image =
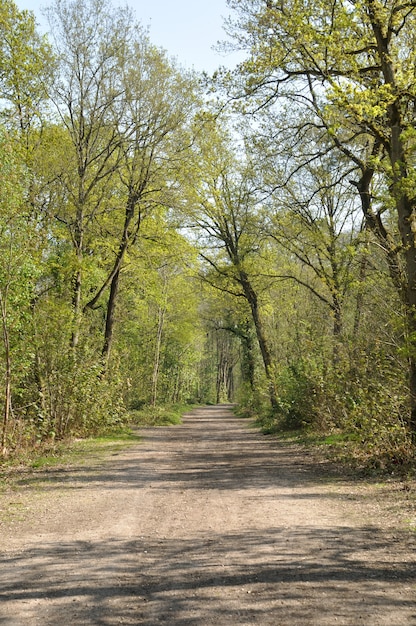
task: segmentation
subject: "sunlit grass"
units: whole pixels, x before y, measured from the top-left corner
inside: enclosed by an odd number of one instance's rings
[[[176,425],[181,423],[183,415],[193,409],[195,405],[172,404],[174,405],[154,406],[156,407],[146,406],[139,410],[134,410],[130,411],[132,423],[137,426],[142,427],[157,426],[172,425]]]
[[[106,457],[108,454],[112,454],[126,448],[139,442],[141,438],[137,434],[130,430],[119,432],[102,436],[71,440],[61,443],[40,456],[36,456],[31,463],[31,467],[36,469],[64,464],[81,464],[92,458]]]

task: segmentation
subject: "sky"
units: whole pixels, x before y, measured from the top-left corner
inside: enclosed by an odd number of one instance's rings
[[[137,18],[143,25],[149,27],[149,35],[152,42],[167,51],[169,55],[176,58],[180,65],[190,69],[211,73],[220,65],[232,67],[237,63],[240,57],[237,53],[224,55],[212,49],[217,43],[227,38],[223,28],[223,17],[228,16],[230,12],[225,0],[127,0],[127,4],[135,11]],[[34,12],[40,23],[42,19],[41,8],[48,5],[48,0],[14,0],[20,9],[28,9]]]

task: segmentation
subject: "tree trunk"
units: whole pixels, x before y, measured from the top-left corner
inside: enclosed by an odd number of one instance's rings
[[[111,351],[115,320],[115,312],[120,280],[120,272],[125,254],[131,241],[129,230],[130,226],[135,214],[135,209],[137,202],[137,196],[134,191],[130,190],[128,200],[126,206],[122,237],[120,241],[115,261],[112,269],[101,287],[90,301],[85,305],[84,310],[88,308],[94,308],[106,288],[110,283],[110,291],[106,314],[106,322],[104,336],[104,342],[102,350],[102,354],[104,362],[104,368],[108,367],[107,366]],[[140,212],[134,228],[134,235],[133,240],[138,234],[141,223],[141,216]]]
[[[272,409],[274,410],[278,408],[277,396],[272,371],[272,362],[271,355],[263,328],[258,305],[258,300],[257,295],[250,282],[247,275],[244,271],[240,270],[239,277],[246,299],[250,306],[254,325],[255,326],[256,334],[262,357],[266,378],[268,382],[269,396]]]
[[[404,252],[406,276],[407,280],[404,300],[410,344],[409,372],[410,406],[410,416],[408,422],[408,426],[414,443],[416,443],[416,321],[416,211],[415,201],[403,190],[403,183],[408,177],[408,170],[406,166],[406,157],[401,138],[401,128],[398,123],[392,127],[391,153],[390,158],[393,170],[395,174],[394,188],[398,218],[398,223]],[[399,119],[399,111],[395,114]]]
[[[255,391],[255,362],[253,350],[253,341],[250,332],[249,324],[247,324],[246,332],[241,334],[242,347],[243,353],[243,359],[242,368],[243,380],[249,383],[251,391]]]
[[[408,280],[407,284],[406,313],[409,342],[409,379],[410,401],[410,416],[408,420],[408,426],[412,437],[412,441],[416,444],[416,339],[416,255],[415,234],[413,231],[413,227],[416,223],[415,209],[411,206],[411,202],[402,197],[398,203],[400,208],[399,219],[399,226],[405,250],[406,267]]]
[[[81,301],[82,279],[82,274],[81,269],[78,269],[74,277],[74,282],[72,303],[73,309],[73,327],[71,339],[71,347],[75,350],[79,342],[80,328],[80,315]]]
[[[226,383],[227,399],[229,403],[233,402],[234,398],[234,369],[232,364],[227,364],[226,379]]]
[[[74,243],[76,254],[77,269],[74,276],[73,283],[73,293],[72,297],[73,315],[73,325],[71,341],[71,347],[75,350],[79,342],[81,317],[82,283],[82,269],[83,257],[84,235],[84,195],[82,191],[80,191],[79,207],[77,211],[74,236]]]
[[[102,354],[104,363],[104,369],[106,369],[108,362],[111,350],[114,329],[115,319],[115,313],[118,290],[119,290],[120,270],[117,270],[113,277],[111,284],[109,298],[107,306],[104,342],[102,350]]]
[[[224,356],[222,350],[220,349],[219,357],[219,361],[217,363],[216,389],[216,404],[219,404],[221,400],[221,393],[223,385],[224,379]],[[218,340],[217,342],[217,351],[218,349]]]
[[[152,377],[152,386],[151,405],[156,407],[157,396],[157,392],[159,376],[160,366],[160,358],[163,332],[166,309],[159,307],[158,310],[158,325],[157,329],[155,350],[154,359],[154,363]]]
[[[343,325],[342,322],[342,316],[341,303],[337,292],[332,293],[333,330],[333,351],[332,358],[334,366],[339,365],[341,356],[341,338]]]
[[[359,334],[360,330],[362,313],[363,309],[364,299],[364,283],[367,275],[368,263],[368,257],[366,253],[363,253],[360,260],[359,271],[358,287],[356,299],[353,328],[353,338],[357,338]],[[366,242],[367,245],[367,239]]]
[[[359,182],[353,182],[357,189],[360,197],[361,207],[367,228],[370,230],[386,252],[386,256],[390,277],[399,294],[402,301],[406,301],[406,279],[402,261],[400,257],[400,249],[382,222],[380,215],[375,213],[372,208],[371,193],[371,182],[374,175],[374,169],[370,168],[362,169],[361,176]],[[374,148],[372,153],[376,154],[376,148]]]
[[[133,235],[129,230],[135,214],[135,210],[138,200],[138,196],[133,190],[129,190],[129,196],[126,205],[123,230],[116,257],[112,268],[105,280],[92,299],[86,303],[84,310],[89,308],[93,309],[106,289],[113,279],[116,273],[120,271],[125,254],[131,242],[134,242],[140,229],[141,221],[141,215],[140,211],[136,222],[133,229]]]
[[[406,307],[408,331],[410,339],[409,376],[410,400],[410,416],[408,420],[408,426],[413,440],[416,444],[416,287],[416,204],[412,196],[412,191],[405,191],[409,183],[409,171],[413,171],[413,155],[407,153],[403,141],[403,132],[412,127],[412,122],[405,119],[406,101],[402,101],[401,94],[402,90],[396,79],[396,68],[394,64],[395,53],[391,48],[391,40],[389,36],[393,31],[393,26],[389,24],[389,32],[386,34],[378,4],[375,0],[368,0],[368,14],[377,46],[384,83],[396,96],[389,105],[387,109],[388,118],[389,140],[387,147],[388,154],[392,170],[392,191],[396,206],[399,230],[403,247],[405,263],[405,278],[402,282],[401,296]]]
[[[9,334],[8,330],[6,309],[6,305],[3,297],[0,295],[0,301],[2,321],[3,339],[5,354],[5,375],[4,400],[3,419],[1,439],[1,450],[3,455],[7,454],[6,445],[7,431],[11,409],[11,358]]]

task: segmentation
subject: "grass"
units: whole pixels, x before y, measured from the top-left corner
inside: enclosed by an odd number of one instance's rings
[[[134,425],[142,427],[157,426],[176,425],[181,423],[183,415],[191,410],[196,405],[190,405],[174,404],[172,405],[158,406],[154,407],[148,406],[138,410],[133,410],[130,412],[132,421]]]
[[[85,438],[87,439],[77,439],[63,442],[55,448],[45,454],[38,456],[31,462],[30,466],[35,469],[39,469],[64,464],[82,464],[86,459],[97,458],[104,458],[139,442],[141,438],[131,430],[127,430],[122,432],[104,436]]]
[[[5,476],[18,469],[26,468],[39,469],[61,465],[82,464],[86,459],[95,458],[104,458],[140,441],[140,437],[133,430],[138,427],[172,425],[181,423],[183,414],[191,410],[194,406],[177,404],[159,407],[145,407],[140,410],[135,410],[130,412],[131,427],[101,436],[94,436],[80,439],[70,438],[61,441],[51,440],[40,443],[34,447],[16,449],[8,459],[0,459],[0,490],[5,486]]]
[[[23,467],[35,469],[40,469],[63,465],[79,465],[92,458],[99,459],[108,456],[137,443],[141,438],[129,428],[125,430],[103,436],[91,437],[83,439],[68,439],[61,441],[46,442],[33,449],[27,450],[14,456],[2,465],[5,475]],[[0,479],[0,487],[5,481]]]
[[[374,439],[374,444],[363,439],[357,431],[353,432],[335,431],[328,433],[321,433],[310,429],[284,430],[276,429],[272,431],[262,429],[265,433],[273,436],[281,443],[298,444],[314,450],[319,457],[326,459],[346,472],[353,472],[357,475],[368,476],[384,476],[411,477],[415,475],[416,469],[414,451],[410,445],[404,446],[397,444],[386,445]]]

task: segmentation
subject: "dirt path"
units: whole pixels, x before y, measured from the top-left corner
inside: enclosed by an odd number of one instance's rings
[[[294,448],[281,447],[234,417],[224,406],[196,410],[178,427],[146,430],[144,442],[99,464],[65,470],[39,471],[26,477],[19,490],[1,495],[0,501],[16,513],[1,523],[2,551],[0,570],[0,626],[156,625],[181,626],[287,625],[294,626],[352,625],[379,626],[416,625],[416,583],[414,534],[398,529],[366,490],[330,475]]]

